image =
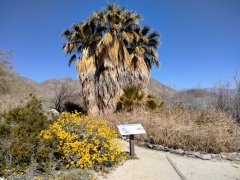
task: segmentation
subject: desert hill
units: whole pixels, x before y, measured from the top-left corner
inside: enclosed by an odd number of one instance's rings
[[[69,78],[58,78],[50,79],[40,83],[33,80],[29,78],[18,76],[16,76],[14,85],[11,92],[5,94],[1,94],[0,97],[1,102],[0,105],[0,112],[14,106],[18,105],[20,101],[27,97],[31,92],[42,98],[46,103],[46,108],[51,108],[51,101],[54,97],[57,91],[64,85],[71,89],[71,93],[75,97],[71,99],[76,103],[80,103],[80,105],[82,101],[81,94],[81,85],[78,80],[76,80]],[[186,107],[190,106],[203,107],[208,107],[215,98],[216,94],[206,90],[200,89],[196,89],[181,91],[179,92],[163,84],[152,78],[151,77],[148,86],[148,91],[157,95],[162,98],[165,104],[173,104],[182,106]]]

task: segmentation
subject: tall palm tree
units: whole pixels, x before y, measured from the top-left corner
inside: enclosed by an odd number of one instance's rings
[[[87,18],[87,22],[81,22],[77,24],[73,25],[71,29],[67,29],[63,34],[67,41],[63,46],[64,52],[71,55],[69,62],[69,66],[74,60],[78,59],[76,65],[77,71],[83,88],[83,94],[88,112],[90,114],[109,113],[115,110],[117,100],[123,92],[122,89],[125,84],[131,84],[142,83],[145,88],[149,79],[150,71],[153,64],[159,65],[158,64],[156,49],[159,43],[157,37],[159,36],[156,32],[150,33],[150,28],[147,27],[141,28],[138,23],[141,18],[141,16],[133,11],[127,11],[125,7],[121,7],[117,4],[108,4],[106,8],[100,11],[95,11],[91,17]],[[77,53],[80,56],[77,58]]]

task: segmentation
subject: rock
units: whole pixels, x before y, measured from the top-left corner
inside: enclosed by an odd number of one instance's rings
[[[154,144],[153,149],[161,151],[164,151],[165,147],[161,145],[155,145]]]
[[[177,154],[183,155],[185,153],[184,150],[180,149],[176,149],[175,152]]]
[[[233,161],[236,161],[240,162],[240,157],[234,157]]]
[[[190,157],[194,158],[195,156],[193,151],[185,151],[185,156],[186,154],[189,158]]]
[[[235,152],[231,153],[229,153],[228,156],[229,160],[234,161],[240,161],[240,154]]]
[[[145,142],[140,141],[137,143],[141,146],[145,146]]]
[[[168,148],[169,152],[171,153],[175,153],[175,150],[172,148]]]
[[[214,158],[221,158],[220,154],[211,154],[211,157]]]
[[[220,154],[222,158],[222,159],[226,160],[235,161],[240,161],[240,155],[238,153],[234,152],[235,153],[220,153]]]
[[[146,141],[144,145],[149,148],[152,149],[153,147],[153,145],[147,142]]]
[[[228,158],[228,153],[222,153],[224,152],[220,153],[222,159],[227,160]]]
[[[60,114],[56,109],[52,109],[48,111],[48,118],[51,119],[55,116],[59,116]]]
[[[209,154],[202,154],[199,152],[194,152],[195,157],[199,158],[203,160],[210,160],[211,159],[211,155]]]
[[[221,155],[219,154],[211,154],[212,159],[217,160],[222,160]]]
[[[209,154],[203,154],[201,157],[201,159],[206,160],[210,160],[211,159],[211,155]]]
[[[200,152],[194,152],[194,156],[198,158],[201,158],[201,156]]]
[[[194,152],[192,151],[185,151],[186,156],[187,155],[192,155],[190,156],[194,155]]]
[[[166,147],[164,149],[165,152],[168,152],[173,149]]]

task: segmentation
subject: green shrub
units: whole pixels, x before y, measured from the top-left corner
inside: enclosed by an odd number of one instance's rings
[[[154,95],[150,94],[147,96],[146,105],[147,107],[152,110],[155,110],[163,106],[164,102],[158,97]]]
[[[38,144],[40,140],[39,133],[47,127],[49,121],[44,114],[43,109],[43,102],[35,96],[31,94],[29,97],[28,101],[24,106],[15,108],[8,111],[0,115],[0,161],[0,174],[1,176],[7,173],[19,172],[23,172],[26,167],[31,163],[31,159],[35,157],[37,150]]]
[[[163,106],[163,101],[160,100],[160,98],[154,95],[150,94],[146,95],[140,88],[140,85],[127,85],[123,87],[123,95],[119,98],[117,106],[117,110],[123,110],[132,111],[133,109],[146,107],[152,110],[158,109],[159,108]]]

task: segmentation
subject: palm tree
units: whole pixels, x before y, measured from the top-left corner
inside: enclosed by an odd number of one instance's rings
[[[146,97],[145,93],[140,91],[140,86],[139,84],[135,85],[136,84],[132,85],[125,85],[123,88],[123,94],[118,100],[118,105],[117,105],[119,110],[123,110],[125,109],[129,111],[132,111],[134,108],[139,107],[140,107],[146,103]]]
[[[140,83],[145,88],[149,79],[151,66],[154,64],[158,65],[156,49],[159,43],[157,37],[159,36],[156,32],[150,33],[150,28],[145,27],[141,28],[138,23],[141,18],[141,16],[133,11],[127,11],[125,7],[121,7],[117,4],[108,4],[106,8],[100,11],[96,11],[91,17],[87,18],[87,22],[81,22],[77,24],[73,25],[71,29],[67,29],[63,34],[67,41],[63,46],[64,53],[72,55],[69,60],[69,66],[74,60],[78,59],[76,65],[78,75],[82,84],[83,94],[88,112],[90,114],[109,113],[115,110],[117,100],[123,92],[122,88],[126,84],[133,84]],[[77,53],[79,56],[77,59]]]

